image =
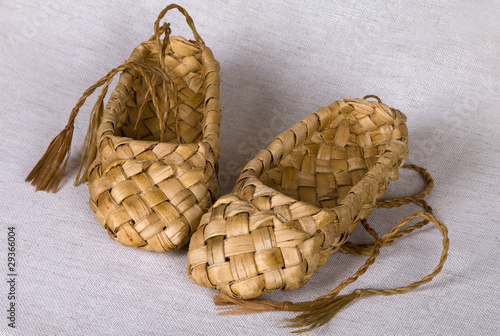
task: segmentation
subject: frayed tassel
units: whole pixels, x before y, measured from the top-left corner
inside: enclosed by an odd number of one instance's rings
[[[296,312],[302,312],[301,314],[291,319],[286,320],[289,324],[285,327],[296,328],[303,328],[293,331],[293,333],[300,333],[307,332],[324,325],[330,321],[336,314],[355,299],[363,296],[363,290],[356,290],[352,293],[347,295],[341,295],[334,298],[326,298],[308,302],[296,303],[291,306],[289,310]]]
[[[30,173],[26,179],[26,182],[31,182],[32,185],[35,186],[37,191],[41,190],[49,192],[56,192],[59,184],[62,179],[70,153],[71,141],[72,141],[74,126],[73,120],[70,120],[67,126],[53,139],[45,153]]]
[[[118,66],[92,86],[86,90],[73,109],[71,113],[66,127],[53,139],[45,153],[27,177],[25,182],[30,182],[35,186],[37,191],[41,190],[49,192],[56,192],[62,178],[69,158],[74,128],[74,121],[80,109],[83,105],[87,97],[91,95],[96,89],[105,83],[111,81],[112,77],[121,70]],[[96,152],[96,148],[92,151],[92,145],[86,142],[86,147],[83,152],[83,157],[89,157],[89,152]],[[102,108],[96,108],[102,104],[103,94],[99,99],[94,108],[92,114],[91,119],[95,119],[96,109],[102,112]],[[97,127],[91,122],[87,137]],[[107,86],[102,90],[105,92]],[[93,147],[96,147],[94,143]]]
[[[363,290],[355,290],[353,293],[334,297],[327,297],[308,302],[293,303],[288,301],[282,302],[267,300],[244,300],[233,298],[223,293],[220,293],[214,297],[214,302],[216,306],[226,306],[235,305],[232,307],[221,307],[218,309],[227,309],[218,315],[245,314],[272,311],[284,311],[301,312],[301,314],[291,319],[287,319],[288,325],[285,327],[296,328],[303,328],[293,331],[293,333],[300,333],[309,331],[325,324],[333,318],[337,313],[354,300],[359,297],[365,295]]]
[[[35,186],[37,191],[41,190],[55,193],[63,176],[69,158],[74,128],[74,121],[81,107],[84,103],[87,97],[91,95],[95,90],[109,80],[118,72],[118,68],[111,71],[108,75],[102,78],[95,84],[86,90],[73,109],[71,113],[66,127],[53,139],[45,153],[27,177],[25,182],[30,182]],[[90,145],[86,144],[87,148],[84,148],[83,158],[90,156],[87,153],[92,150]],[[97,105],[102,104],[103,97],[100,97],[92,113],[93,120]],[[92,132],[93,127],[92,122],[89,128],[89,133]]]

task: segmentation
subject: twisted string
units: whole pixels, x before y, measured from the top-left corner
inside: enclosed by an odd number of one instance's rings
[[[113,77],[119,72],[132,69],[138,71],[146,80],[147,85],[151,88],[154,84],[154,77],[148,75],[149,72],[162,78],[166,81],[171,81],[171,77],[161,68],[141,63],[129,62],[113,69],[105,76],[100,79],[93,85],[87,89],[77,102],[71,113],[66,126],[53,140],[49,145],[46,152],[35,166],[26,179],[26,182],[31,182],[36,188],[36,190],[42,190],[55,192],[64,174],[71,151],[71,144],[74,128],[74,122],[80,109],[83,105],[88,97],[99,87],[104,85],[101,93],[91,113],[89,128],[84,142],[82,158],[75,181],[75,185],[86,181],[88,168],[97,154],[97,131],[103,112],[103,101]],[[83,167],[85,167],[83,176],[80,178],[81,172]],[[166,98],[168,102],[168,94]]]

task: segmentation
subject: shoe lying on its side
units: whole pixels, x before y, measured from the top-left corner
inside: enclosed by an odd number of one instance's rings
[[[262,150],[244,168],[232,193],[221,197],[202,218],[200,225],[191,239],[188,255],[188,274],[193,281],[201,286],[212,287],[229,296],[242,299],[256,298],[266,292],[279,289],[294,290],[304,286],[319,267],[325,263],[331,254],[338,251],[349,235],[353,233],[359,221],[366,218],[375,208],[376,200],[384,195],[389,180],[397,179],[399,168],[408,154],[407,147],[408,132],[405,124],[406,118],[402,113],[381,103],[362,99],[344,99],[312,113],[290,129],[277,136],[266,149]]]

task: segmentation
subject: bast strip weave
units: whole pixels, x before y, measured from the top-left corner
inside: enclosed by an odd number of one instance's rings
[[[346,99],[336,102],[309,115],[290,129],[277,136],[266,149],[261,151],[244,168],[232,193],[218,199],[210,211],[203,216],[199,228],[192,237],[188,258],[188,273],[193,281],[204,286],[213,287],[230,296],[245,299],[255,298],[268,291],[280,289],[291,290],[298,289],[307,283],[314,272],[327,261],[329,255],[337,251],[355,229],[359,221],[367,217],[375,208],[376,200],[384,195],[389,179],[397,179],[399,168],[407,154],[407,129],[405,123],[406,117],[399,111],[378,102],[356,99]]]
[[[197,226],[202,215],[212,205],[217,189],[217,162],[219,157],[220,93],[220,68],[212,53],[197,32],[192,19],[182,7],[173,4],[166,7],[160,14],[154,25],[155,34],[147,41],[140,44],[123,65],[116,68],[86,91],[73,111],[67,126],[51,144],[46,154],[28,177],[38,189],[55,191],[64,171],[68,156],[75,116],[87,97],[98,87],[104,85],[92,114],[79,173],[83,168],[83,177],[78,182],[89,181],[90,206],[99,221],[107,230],[111,238],[125,245],[160,252],[176,250],[186,244]],[[195,42],[179,36],[170,36],[170,24],[159,25],[161,20],[170,9],[177,9],[183,14],[195,37]],[[105,108],[103,101],[114,75],[122,70],[118,83]]]
[[[288,310],[302,313],[288,322],[293,327],[311,329],[325,324],[343,307],[358,297],[369,295],[387,295],[403,293],[430,281],[440,272],[446,259],[449,244],[446,226],[435,218],[430,207],[422,200],[433,187],[433,180],[426,171],[413,165],[403,166],[420,172],[427,185],[423,191],[411,197],[376,201],[385,194],[389,180],[398,179],[398,171],[407,155],[408,135],[405,116],[399,111],[384,104],[375,96],[368,96],[363,99],[343,99],[313,113],[275,138],[267,148],[261,151],[244,168],[232,193],[221,197],[202,218],[200,225],[191,239],[188,255],[188,274],[193,281],[202,286],[214,288],[220,292],[215,301],[216,305],[237,305],[226,313],[247,313],[277,310]],[[443,235],[443,251],[439,264],[431,274],[408,286],[390,290],[357,290],[348,295],[338,295],[341,290],[354,281],[374,262],[381,246],[389,245],[402,236],[429,223],[433,221]],[[296,303],[265,300],[250,300],[272,290],[294,290],[304,286],[329,256],[338,251],[359,255],[369,255],[368,260],[352,277],[344,281],[330,293],[313,301]],[[404,219],[380,239],[375,231],[368,226],[366,219],[376,207],[387,208],[412,203],[422,206],[425,212],[418,212]],[[345,242],[360,221],[376,242],[370,246],[357,246]],[[421,222],[403,229],[408,224],[416,218],[424,218]],[[367,101],[369,97],[376,98],[379,102]]]

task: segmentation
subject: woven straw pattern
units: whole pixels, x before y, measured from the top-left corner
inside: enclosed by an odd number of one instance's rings
[[[220,82],[219,65],[192,26],[197,41],[189,41],[182,37],[166,37],[165,45],[160,45],[155,37],[137,47],[125,64],[144,64],[148,66],[160,65],[160,69],[166,72],[169,84],[160,75],[152,79],[135,68],[127,69],[120,75],[118,85],[111,95],[103,114],[97,132],[98,157],[89,170],[88,176],[90,196],[90,206],[99,221],[107,230],[111,238],[125,245],[160,252],[176,250],[185,244],[198,225],[201,216],[212,204],[217,188],[217,162],[219,155],[219,129],[221,114],[219,99],[220,95],[219,86]],[[191,18],[178,6],[170,5],[160,16],[172,8],[179,8],[186,16],[189,25]],[[168,26],[164,26],[160,32],[168,31]]]
[[[212,287],[232,297],[247,299],[258,297],[267,291],[280,289],[293,290],[302,287],[319,267],[325,263],[331,253],[337,252],[362,219],[366,218],[375,208],[377,199],[385,193],[389,180],[398,179],[398,169],[407,155],[407,138],[406,117],[399,111],[381,103],[362,99],[344,99],[312,113],[290,129],[277,136],[267,148],[261,151],[244,168],[232,193],[220,198],[202,218],[199,227],[192,237],[188,254],[188,274],[195,283],[208,287]]]
[[[201,216],[212,204],[217,188],[217,164],[220,149],[219,136],[221,112],[219,100],[220,94],[220,68],[212,53],[197,32],[192,19],[183,8],[175,4],[171,4],[161,11],[154,25],[154,35],[147,41],[140,44],[125,63],[115,68],[85,91],[72,110],[67,125],[50,143],[47,150],[25,180],[40,190],[56,191],[63,176],[69,158],[75,118],[86,99],[101,85],[102,91],[92,111],[89,127],[82,152],[82,159],[75,183],[89,182],[90,206],[97,218],[113,239],[125,245],[162,252],[175,250],[187,243],[191,234],[197,228]],[[159,24],[161,20],[170,9],[176,9],[183,14],[196,40],[191,42],[182,37],[171,37],[170,23]],[[104,109],[104,99],[114,76],[122,71],[117,85]]]

